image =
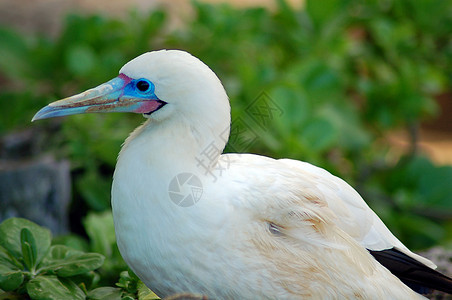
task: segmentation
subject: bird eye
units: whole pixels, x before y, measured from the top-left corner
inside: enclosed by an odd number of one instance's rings
[[[151,91],[151,90],[153,87],[152,83],[149,81],[145,79],[141,79],[137,81],[136,86],[136,87],[140,92],[144,92],[145,93]]]
[[[280,227],[277,225],[271,222],[268,222],[268,228],[271,234],[272,232],[272,234],[277,236],[281,236],[284,234],[281,231],[281,227]]]

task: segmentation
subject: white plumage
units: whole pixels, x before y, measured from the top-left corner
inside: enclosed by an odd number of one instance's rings
[[[131,134],[122,148],[115,171],[112,190],[112,205],[118,246],[125,260],[146,285],[162,296],[180,292],[192,292],[206,295],[213,299],[292,299],[301,298],[324,299],[410,299],[421,298],[372,257],[367,250],[381,250],[395,248],[434,269],[434,264],[407,249],[386,227],[352,187],[324,170],[307,163],[286,159],[278,160],[250,154],[216,154],[208,172],[199,165],[198,157],[208,146],[223,150],[225,143],[224,133],[229,131],[230,111],[228,98],[218,78],[206,65],[186,52],[174,50],[145,53],[126,64],[120,71],[124,83],[121,96],[90,97],[84,94],[82,103],[74,113],[74,98],[64,99],[45,108],[36,115],[35,119],[90,111],[89,107],[96,106],[96,111],[127,111],[120,102],[127,98],[139,103],[129,111],[143,112],[146,95],[153,104],[145,117],[149,119]],[[191,174],[202,182],[202,195],[196,204],[186,207],[177,205],[170,199],[169,183],[181,173]],[[132,91],[126,87],[136,87],[142,78],[156,88],[144,95],[137,89]],[[84,102],[95,97],[95,102]],[[86,111],[79,111],[81,107],[87,107]]]

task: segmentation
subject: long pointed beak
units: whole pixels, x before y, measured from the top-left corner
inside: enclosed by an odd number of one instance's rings
[[[37,112],[31,121],[49,118],[63,116],[86,113],[103,112],[124,112],[147,113],[152,113],[167,103],[162,101],[153,93],[146,95],[140,95],[135,92],[133,85],[136,80],[131,78],[121,73],[119,76],[103,84],[76,95],[59,100],[49,104]]]

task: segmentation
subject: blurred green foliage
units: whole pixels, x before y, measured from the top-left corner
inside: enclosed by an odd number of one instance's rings
[[[101,212],[109,209],[111,179],[117,154],[124,139],[142,120],[141,116],[132,114],[79,115],[61,120],[49,120],[30,125],[30,120],[37,110],[52,101],[77,93],[113,78],[124,63],[143,52],[164,48],[184,49],[198,57],[213,69],[223,82],[231,100],[232,120],[242,124],[244,138],[254,138],[253,143],[227,146],[226,151],[243,151],[263,154],[278,158],[286,157],[308,161],[318,165],[345,179],[359,190],[369,204],[397,236],[410,247],[417,249],[439,244],[452,248],[452,168],[435,166],[429,159],[416,152],[415,145],[401,157],[392,154],[389,144],[384,138],[391,130],[405,128],[414,133],[422,120],[435,117],[438,110],[434,97],[451,92],[452,64],[452,42],[450,38],[452,2],[437,0],[361,1],[307,0],[303,9],[295,9],[282,0],[278,0],[274,11],[263,8],[236,8],[227,4],[193,3],[194,16],[178,29],[171,29],[167,12],[160,10],[144,13],[133,12],[124,20],[101,16],[68,15],[60,34],[54,38],[36,35],[25,36],[5,27],[0,28],[0,134],[32,126],[58,129],[47,141],[47,150],[71,160],[74,178],[74,201],[83,201],[90,210]],[[280,113],[268,115],[264,126],[247,111],[263,95]],[[107,241],[100,242],[92,250],[107,255],[107,260],[117,254],[105,254]],[[117,272],[116,263],[111,263],[109,273]]]

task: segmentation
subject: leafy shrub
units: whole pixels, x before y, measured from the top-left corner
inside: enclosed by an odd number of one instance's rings
[[[94,300],[109,299],[134,299],[149,300],[160,299],[151,291],[130,271],[124,271],[120,272],[118,287],[99,287],[100,277],[96,270],[103,265],[105,257],[98,253],[89,253],[59,244],[52,245],[52,237],[50,231],[28,220],[19,218],[10,218],[0,224],[0,298],[5,299],[19,299],[28,295],[31,299],[90,299]],[[91,230],[91,234],[95,235],[94,241],[106,241],[102,247],[97,244],[99,252],[109,252],[110,242]],[[111,215],[106,214],[101,218],[93,216],[86,222],[97,223],[100,227],[104,227]],[[111,231],[107,234],[111,235]]]
[[[83,288],[90,288],[98,279],[93,271],[102,265],[104,258],[100,253],[86,253],[61,245],[51,245],[51,232],[25,219],[13,218],[4,221],[0,226],[0,288],[6,291],[12,291],[19,294],[26,293],[33,299],[62,299],[66,298],[85,299]]]

